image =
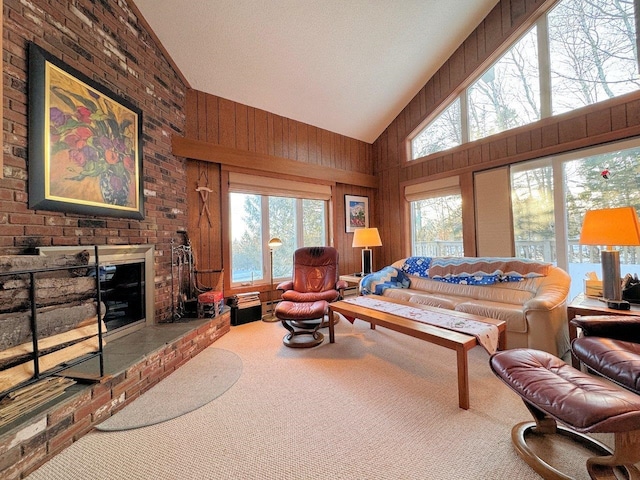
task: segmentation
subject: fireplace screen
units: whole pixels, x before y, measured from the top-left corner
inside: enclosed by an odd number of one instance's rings
[[[145,320],[146,315],[145,308],[145,265],[143,261],[123,264],[100,266],[100,284],[102,299],[106,309],[102,314],[108,333],[120,328]]]

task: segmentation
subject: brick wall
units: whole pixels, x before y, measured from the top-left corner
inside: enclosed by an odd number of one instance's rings
[[[226,312],[145,357],[135,364],[105,381],[87,387],[64,402],[46,411],[32,417],[29,421],[0,437],[0,477],[4,480],[16,480],[24,477],[88,432],[98,423],[120,410],[229,331],[230,327],[230,313]]]
[[[61,246],[107,244],[154,244],[156,251],[155,267],[156,321],[165,321],[171,319],[170,274],[170,239],[181,240],[176,231],[186,227],[186,184],[185,161],[171,154],[171,134],[184,135],[185,87],[152,38],[137,19],[127,0],[47,0],[4,0],[3,24],[4,112],[4,178],[0,179],[0,254],[21,254],[40,246]],[[28,171],[29,163],[27,119],[28,97],[27,47],[30,40],[100,84],[130,101],[143,111],[143,167],[145,219],[140,221],[107,217],[94,217],[28,209]]]

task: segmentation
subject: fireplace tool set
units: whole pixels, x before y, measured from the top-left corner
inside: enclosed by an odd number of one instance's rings
[[[198,270],[196,267],[195,257],[191,243],[187,232],[180,229],[177,233],[184,235],[185,240],[185,244],[175,245],[172,238],[171,255],[171,281],[172,303],[172,311],[173,321],[177,321],[184,317],[196,317],[198,304],[198,295],[212,290],[212,287],[204,286],[198,281],[197,273],[221,273],[221,270]]]

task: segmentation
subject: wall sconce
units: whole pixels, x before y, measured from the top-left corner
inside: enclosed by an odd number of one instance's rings
[[[382,245],[381,239],[377,228],[359,228],[354,231],[352,247],[356,248],[363,247],[362,254],[362,271],[360,275],[364,276],[371,273],[373,264],[372,259],[372,252],[369,247],[383,246]]]

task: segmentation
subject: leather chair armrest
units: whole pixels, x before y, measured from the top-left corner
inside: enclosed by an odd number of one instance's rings
[[[587,316],[577,317],[571,320],[571,324],[582,329],[584,336],[596,336],[634,342],[640,342],[640,316],[612,315],[602,315],[598,316]]]
[[[348,284],[346,281],[342,280],[338,280],[338,281],[335,288],[341,292],[345,289],[348,288]]]
[[[276,290],[282,291],[286,291],[294,289],[293,288],[293,281],[291,280],[286,280],[288,281],[284,281],[277,285]]]

